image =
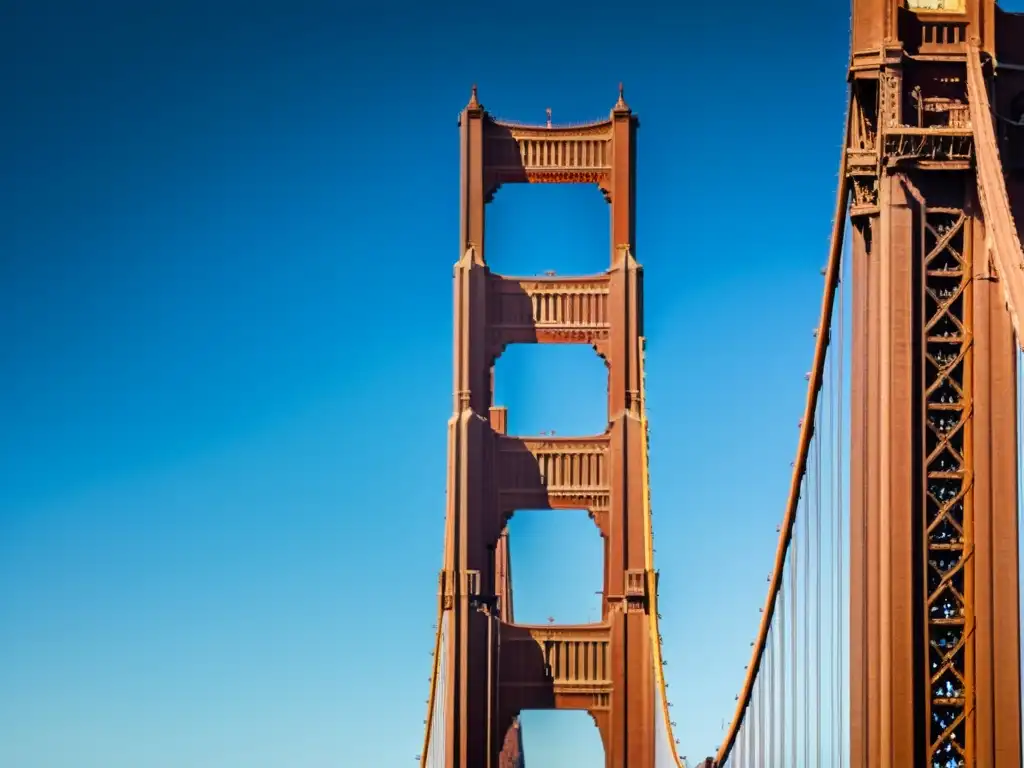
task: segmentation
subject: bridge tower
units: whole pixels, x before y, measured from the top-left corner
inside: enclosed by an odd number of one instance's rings
[[[976,135],[968,89],[968,59],[979,50],[991,103],[1005,115],[1024,88],[1021,69],[995,68],[1000,59],[1023,61],[1024,30],[990,0],[853,0],[848,172],[853,193],[853,342],[851,494],[851,768],[922,766],[977,768],[1021,765],[1015,346],[1000,280],[988,258],[986,224],[979,201]]]
[[[440,580],[444,679],[439,682],[445,768],[503,768],[517,764],[518,739],[508,737],[524,709],[575,709],[589,711],[600,731],[609,768],[654,768],[655,674],[649,611],[655,582],[647,554],[649,533],[644,513],[645,432],[641,419],[642,361],[642,272],[635,259],[635,140],[638,121],[620,95],[607,121],[575,126],[525,126],[496,120],[478,102],[476,88],[461,115],[461,205],[460,258],[454,269],[454,415],[450,421],[444,566]],[[485,207],[500,186],[511,182],[596,184],[611,207],[610,269],[600,275],[579,277],[514,278],[491,273],[485,258]],[[587,509],[600,531],[605,551],[602,620],[592,625],[517,625],[512,614],[506,524],[517,509]],[[504,347],[516,343],[575,343],[592,345],[608,368],[608,427],[602,435],[581,437],[521,437],[506,434],[506,410],[493,402],[493,368]]]

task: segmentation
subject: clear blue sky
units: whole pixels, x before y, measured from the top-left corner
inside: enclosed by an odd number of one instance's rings
[[[4,343],[0,424],[0,765],[4,768],[369,768],[412,765],[422,738],[444,508],[445,424],[451,409],[451,268],[458,256],[458,114],[474,81],[492,114],[525,120],[575,121],[606,116],[621,79],[640,119],[638,257],[646,268],[649,402],[652,425],[652,479],[670,691],[684,753],[710,754],[734,703],[762,602],[795,445],[821,290],[841,137],[849,27],[847,7],[830,2],[633,4],[624,19],[609,5],[365,4],[343,10],[330,2],[58,2],[7,0],[0,38],[0,336]],[[598,272],[608,264],[608,207],[591,187],[506,187],[489,209],[487,254],[494,269],[515,274]],[[595,617],[600,578],[599,535],[581,515],[526,513],[513,519],[517,609],[522,620],[586,621]],[[498,364],[498,392],[516,432],[593,433],[604,427],[602,367],[589,348],[512,348]],[[587,716],[529,713],[525,730],[530,768],[603,766],[597,733]]]

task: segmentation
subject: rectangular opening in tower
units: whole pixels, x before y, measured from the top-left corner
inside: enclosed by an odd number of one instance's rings
[[[494,367],[495,403],[508,409],[507,431],[509,435],[570,437],[602,434],[606,430],[608,419],[607,405],[608,369],[592,347],[580,344],[538,345],[518,344],[505,349]]]
[[[516,510],[508,523],[512,570],[512,584],[516,624],[542,624],[575,625],[601,622],[602,593],[604,577],[604,541],[589,510]]]
[[[605,753],[599,730],[588,712],[581,710],[525,710],[521,716],[523,746],[530,768],[598,768],[605,765]]]
[[[509,184],[500,188],[486,210],[487,221],[485,247],[486,260],[491,269],[502,274],[520,276],[541,276],[551,272],[560,275],[587,275],[601,273],[610,266],[610,209],[597,186],[592,184]]]

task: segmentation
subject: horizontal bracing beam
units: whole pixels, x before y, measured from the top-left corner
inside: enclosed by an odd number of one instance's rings
[[[604,187],[607,183],[613,160],[613,123],[609,120],[582,126],[557,128],[523,126],[497,121],[487,121],[484,134],[485,142],[484,159],[487,172],[493,185],[512,182],[551,183],[594,183]]]
[[[501,508],[507,512],[519,509],[586,509],[594,512],[608,508],[610,492],[609,471],[609,456],[610,434],[590,437],[565,437],[524,438],[504,436],[498,438],[496,464]]]
[[[608,624],[560,626],[552,625],[521,625],[502,623],[500,630],[500,682],[503,698],[511,698],[517,702],[519,709],[607,709],[613,685],[612,680],[611,632]]]
[[[608,339],[611,326],[609,312],[609,298],[610,276],[606,274],[582,277],[552,277],[520,278],[490,274],[488,303],[488,323],[492,344],[499,350],[511,343],[581,343],[599,346]]]

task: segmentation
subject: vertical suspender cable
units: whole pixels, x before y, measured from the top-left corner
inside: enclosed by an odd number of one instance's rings
[[[811,714],[810,705],[810,682],[811,678],[809,641],[810,635],[810,604],[811,570],[812,566],[810,553],[809,518],[807,512],[811,506],[809,499],[805,504],[805,511],[801,527],[801,536],[804,553],[804,559],[805,565],[803,577],[804,588],[803,593],[804,600],[803,611],[803,630],[802,634],[803,646],[802,660],[804,689],[802,694],[804,705],[803,721],[804,735],[804,749],[805,761],[809,760],[811,755],[810,740],[810,718]]]
[[[744,760],[738,764],[744,768],[750,768],[753,764],[753,754],[752,745],[753,741],[752,734],[753,730],[751,724],[752,720],[751,715],[752,706],[748,705],[744,719],[743,732],[744,730]]]
[[[785,750],[784,734],[785,710],[785,700],[784,696],[785,686],[785,671],[783,634],[781,621],[777,626],[776,639],[774,645],[774,651],[776,659],[777,690],[776,711],[776,755],[775,766],[781,766],[784,760]],[[783,591],[780,584],[780,599]]]
[[[821,677],[822,663],[822,601],[821,582],[823,577],[822,568],[822,524],[823,520],[822,505],[822,453],[821,424],[823,420],[821,407],[816,415],[817,425],[815,441],[815,449],[816,459],[815,464],[816,486],[815,512],[813,521],[815,536],[815,573],[814,577],[815,589],[815,660],[813,665],[815,686],[814,697],[814,707],[816,724],[815,731],[815,750],[818,758],[817,765],[823,765],[822,740],[822,681]]]
[[[758,689],[757,694],[757,722],[758,744],[758,764],[759,768],[768,768],[766,760],[766,743],[764,721],[765,712],[764,691],[764,682],[762,677],[758,674],[757,685]]]
[[[1021,545],[1024,544],[1024,537],[1021,532],[1024,527],[1024,475],[1024,454],[1022,450],[1024,446],[1024,354],[1018,349],[1016,356],[1017,361],[1016,372],[1017,398],[1017,460],[1018,474],[1017,483],[1018,495],[1017,499],[1018,509],[1018,556],[1024,555]],[[1020,598],[1018,610],[1024,613],[1024,570],[1019,570],[1019,592]],[[1024,708],[1022,708],[1020,726],[1024,733]],[[1024,684],[1024,672],[1020,683]],[[1018,345],[1024,340],[1018,339]],[[1024,624],[1024,615],[1020,619]]]
[[[775,748],[774,727],[775,711],[774,702],[775,688],[774,679],[775,675],[774,652],[775,640],[773,634],[769,633],[768,661],[767,668],[768,679],[767,692],[767,716],[769,720],[768,737],[768,759],[767,763],[770,768],[774,768],[774,756]]]
[[[828,666],[821,665],[825,691],[827,695],[828,724],[821,735],[822,745],[821,754],[825,756],[824,741],[827,733],[829,765],[835,765],[836,746],[834,734],[836,719],[836,697],[839,693],[836,689],[836,626],[834,621],[836,616],[836,522],[837,518],[836,495],[836,346],[829,346],[827,365],[828,396],[827,400],[828,440],[826,444],[828,485],[824,504],[825,513],[821,516],[828,521],[827,544],[821,552],[828,551],[828,577],[827,612],[822,602],[822,622],[828,616],[828,635],[826,639]],[[826,707],[822,701],[822,711]]]
[[[842,652],[843,604],[842,574],[843,554],[843,532],[845,523],[843,481],[843,450],[844,392],[845,322],[844,298],[846,281],[841,278],[837,293],[838,313],[836,355],[835,367],[837,372],[835,387],[838,416],[836,425],[834,475],[834,507],[835,523],[833,559],[834,649],[833,687],[835,692],[835,700],[833,710],[833,734],[835,765],[840,768],[844,765],[844,741],[842,734],[844,715],[843,701],[845,697],[845,687],[842,682],[843,656]]]
[[[798,752],[798,682],[797,635],[798,625],[797,621],[798,611],[798,548],[795,542],[790,544],[789,580],[791,601],[789,618],[790,622],[790,652],[791,668],[790,673],[792,709],[791,736],[791,744],[793,759],[792,764],[793,768],[797,768],[799,762],[797,758]]]
[[[773,746],[773,766],[779,766],[781,757],[781,689],[779,683],[781,668],[780,649],[778,639],[778,635],[773,625],[772,658],[773,702],[772,706],[773,714],[772,742]]]
[[[786,618],[787,604],[785,580],[780,584],[780,592],[777,617],[778,639],[778,645],[782,659],[780,666],[779,685],[779,707],[780,717],[779,728],[780,758],[778,765],[782,766],[786,765],[787,747],[786,718],[787,710],[786,681],[788,661],[785,657],[786,651]]]

